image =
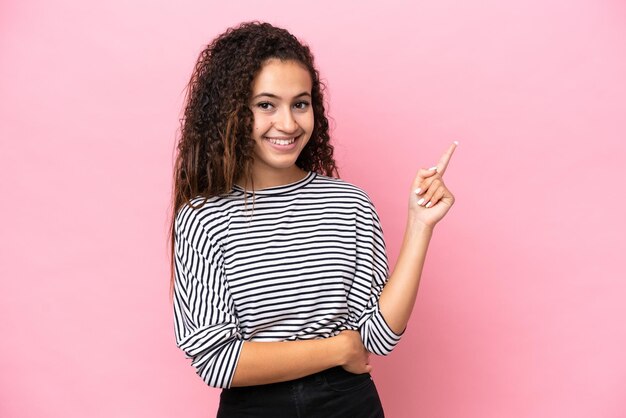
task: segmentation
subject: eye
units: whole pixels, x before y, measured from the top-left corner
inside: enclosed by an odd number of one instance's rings
[[[302,101],[300,102],[299,102],[294,105],[297,108],[295,109],[304,110],[309,106],[310,106],[310,103],[306,101]]]
[[[256,106],[263,110],[269,110],[273,107],[272,103],[268,102],[260,102],[259,104],[258,102]]]

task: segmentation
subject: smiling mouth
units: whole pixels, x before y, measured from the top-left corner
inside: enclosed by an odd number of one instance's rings
[[[272,143],[272,144],[285,146],[294,143],[297,137],[281,138],[267,137],[263,137],[267,140]]]

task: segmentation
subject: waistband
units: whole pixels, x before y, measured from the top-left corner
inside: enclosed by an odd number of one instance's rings
[[[280,382],[258,385],[248,386],[232,387],[226,390],[236,390],[236,391],[255,388],[268,387],[277,387],[289,385],[300,382],[318,382],[326,380],[332,380],[339,378],[362,376],[346,371],[342,366],[338,366],[299,378],[291,380]],[[368,372],[363,375],[370,375]]]
[[[333,379],[334,377],[357,376],[353,373],[346,371],[342,366],[337,366],[332,368],[331,368],[297,379],[294,381],[303,380],[307,381],[312,380],[314,381],[319,380],[322,378],[326,378]]]

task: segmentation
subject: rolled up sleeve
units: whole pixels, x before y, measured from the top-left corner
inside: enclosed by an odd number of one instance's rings
[[[199,376],[210,386],[220,388],[230,388],[243,343],[231,295],[225,282],[222,250],[214,237],[207,231],[194,211],[189,206],[180,210],[175,222],[174,258],[175,266],[174,297],[173,301],[176,344],[184,352]]]
[[[357,224],[357,266],[354,283],[350,295],[352,309],[356,310],[357,316],[357,323],[364,346],[369,351],[378,355],[388,355],[395,347],[402,337],[404,330],[398,334],[391,329],[379,310],[379,298],[388,279],[389,271],[385,245],[382,228],[377,214],[373,205],[369,201],[368,210],[358,217]]]

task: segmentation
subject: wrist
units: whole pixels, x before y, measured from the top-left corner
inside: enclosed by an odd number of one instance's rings
[[[348,356],[346,343],[347,341],[346,336],[341,333],[333,337],[327,339],[329,343],[329,352],[332,362],[334,366],[342,366],[347,363]]]
[[[417,220],[412,217],[409,217],[406,224],[406,233],[410,233],[411,235],[420,234],[432,234],[436,225],[429,225]]]

